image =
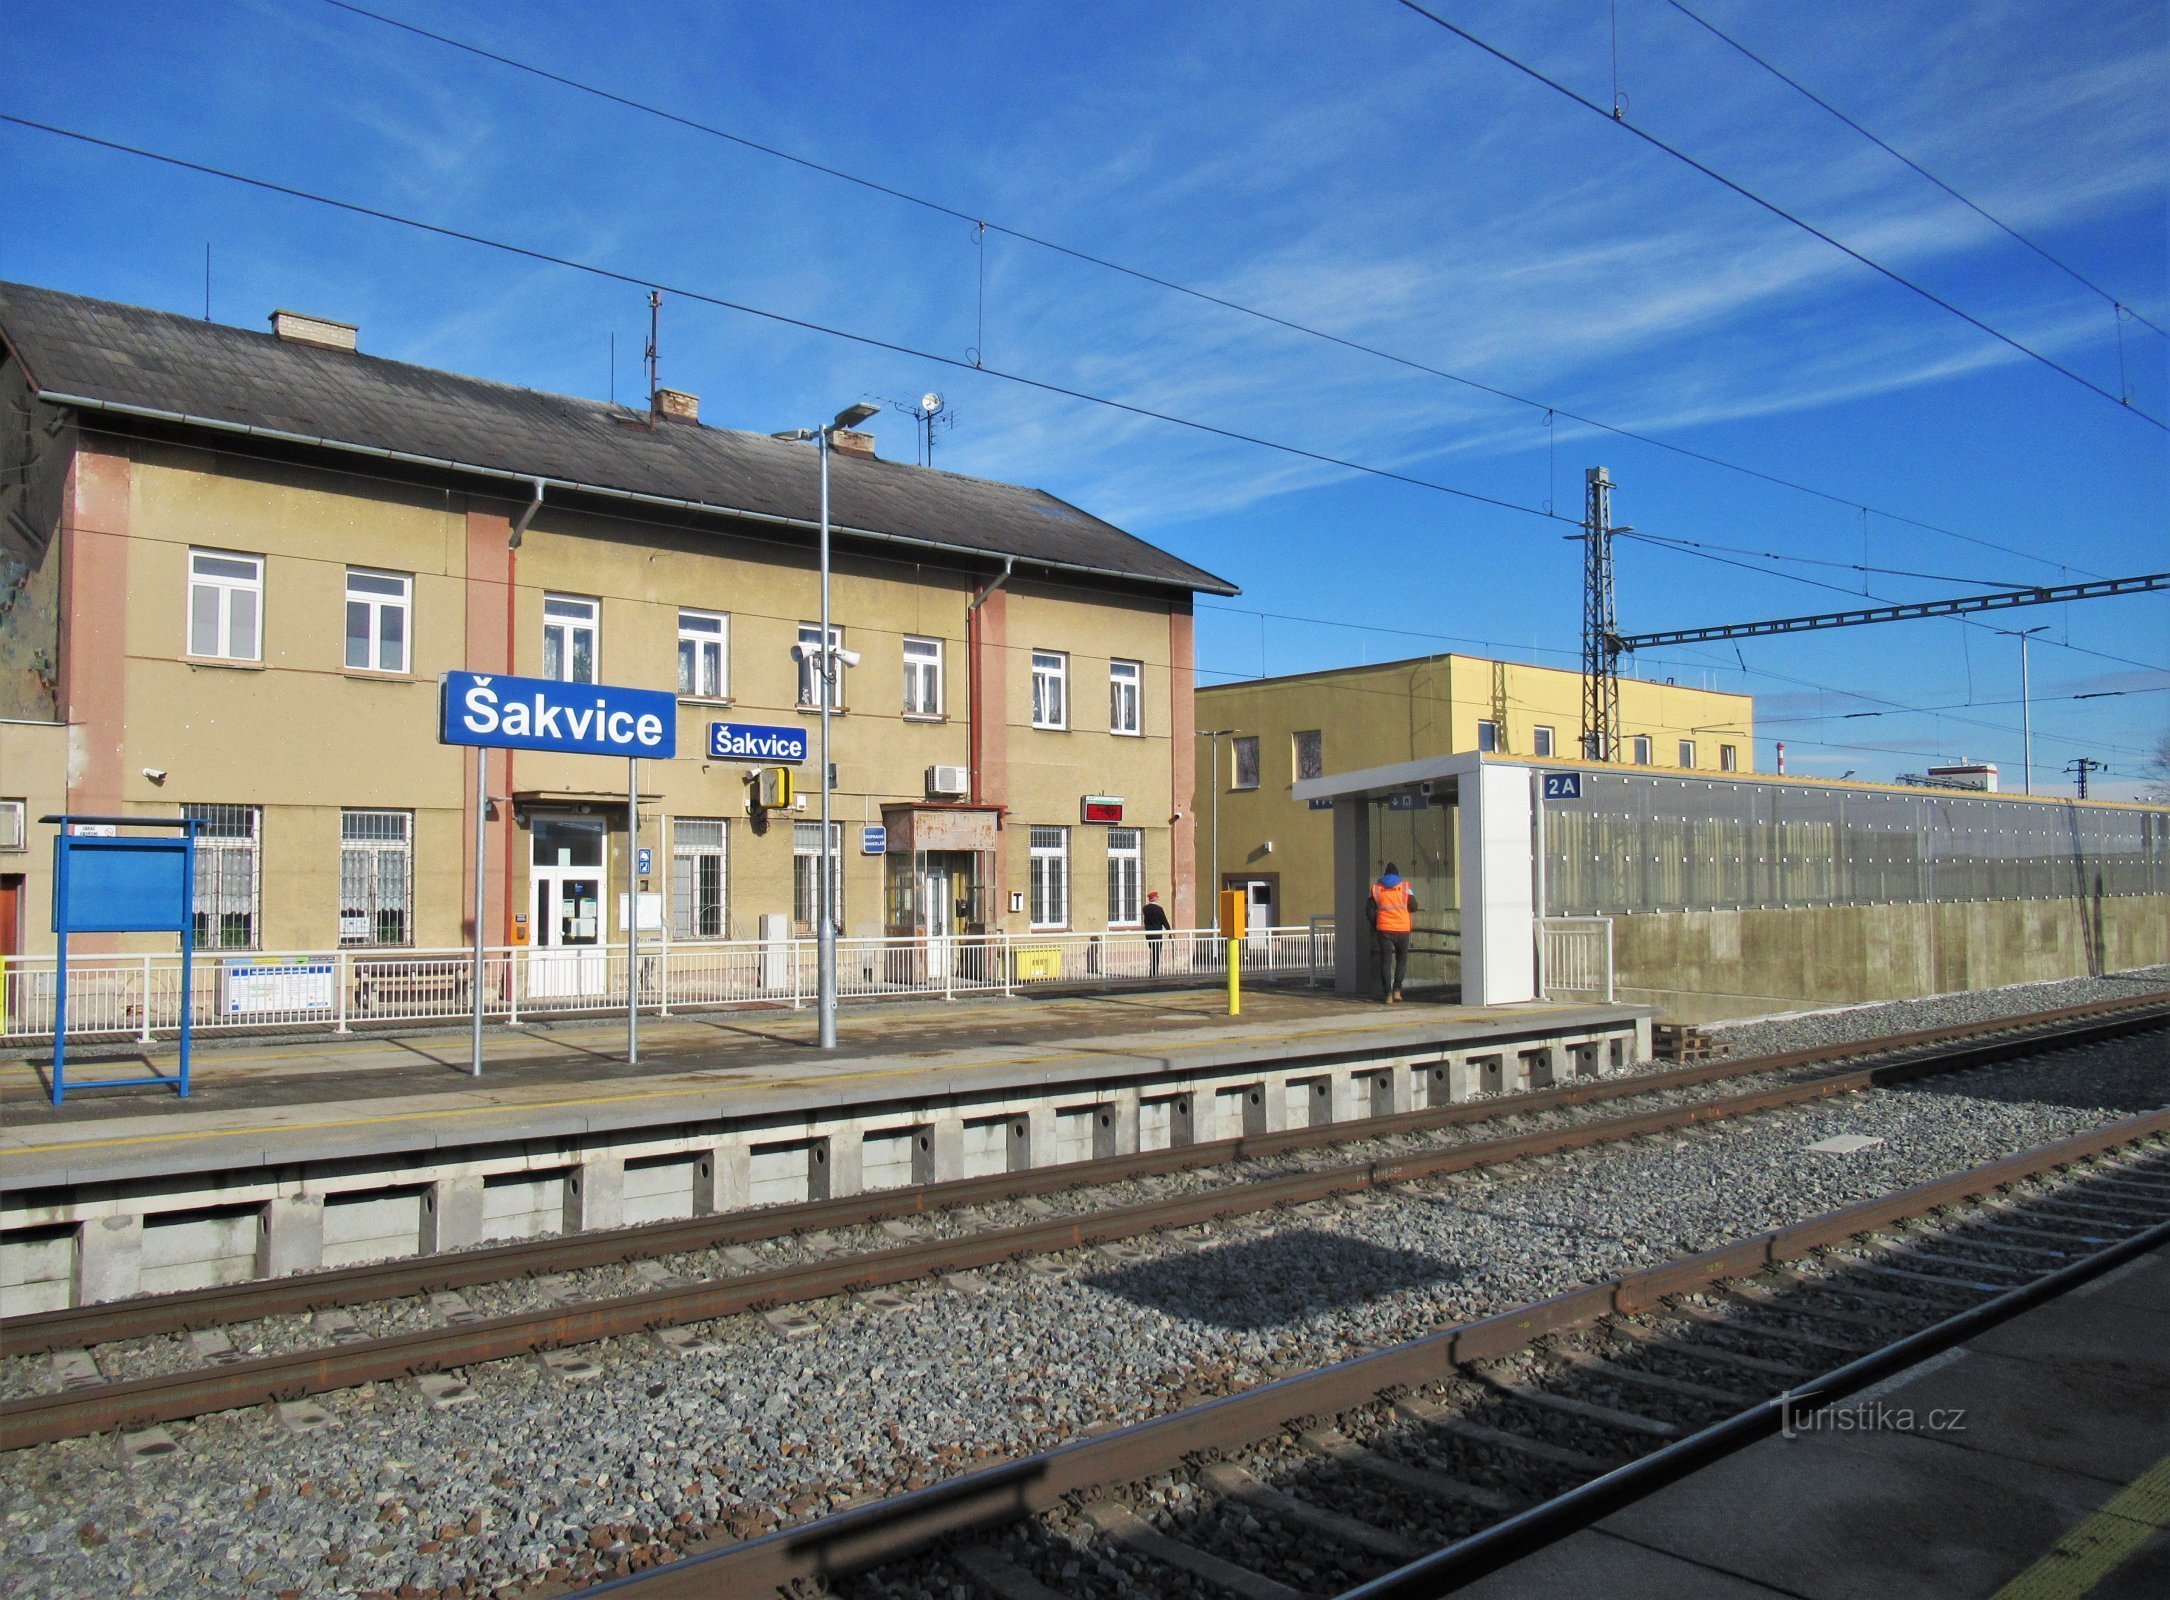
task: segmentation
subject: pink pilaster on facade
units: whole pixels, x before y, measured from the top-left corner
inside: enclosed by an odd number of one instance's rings
[[[85,437],[74,456],[65,504],[60,632],[61,707],[72,736],[67,802],[70,812],[118,814],[123,809],[126,721],[128,543],[132,494],[132,466],[124,447]]]
[[[1195,841],[1196,836],[1195,797],[1196,768],[1194,618],[1188,609],[1171,612],[1169,644],[1171,715],[1171,796],[1181,819],[1171,824],[1171,919],[1176,927],[1196,926]]]
[[[509,546],[513,510],[499,502],[471,503],[466,516],[465,565],[465,666],[473,672],[513,672],[512,645],[515,553]],[[517,866],[510,803],[513,751],[489,751],[488,793],[504,798],[488,828],[486,858],[494,882],[485,887],[485,939],[492,944],[507,943]],[[477,752],[469,750],[462,765],[462,928],[471,939],[475,863],[473,859],[475,766]]]

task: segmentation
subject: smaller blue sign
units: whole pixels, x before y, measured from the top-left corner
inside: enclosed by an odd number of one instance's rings
[[[637,875],[648,876],[652,874],[652,849],[648,847],[637,848]]]
[[[1330,798],[1321,799],[1315,798],[1308,801],[1308,809],[1315,811],[1332,811],[1335,802]]]
[[[1549,800],[1576,800],[1580,798],[1580,772],[1549,772],[1542,775],[1542,798]]]
[[[677,700],[671,692],[457,671],[443,674],[440,741],[448,744],[655,759],[670,759],[676,754]]]
[[[801,764],[809,759],[810,744],[808,730],[802,726],[776,726],[714,722],[710,728],[708,751],[711,758],[745,760],[766,764]]]
[[[1428,802],[1426,797],[1420,793],[1403,792],[1391,796],[1388,801],[1388,810],[1393,811],[1417,811],[1425,809]]]
[[[887,848],[887,831],[884,825],[870,825],[862,828],[861,852],[866,855],[879,855],[885,853]]]

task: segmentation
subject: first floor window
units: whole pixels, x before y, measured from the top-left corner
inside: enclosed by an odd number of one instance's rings
[[[1601,762],[1610,758],[1602,737],[1594,732],[1584,734],[1581,739],[1584,759]]]
[[[822,703],[819,690],[824,668],[824,653],[820,647],[821,629],[819,623],[800,623],[798,630],[798,706],[817,707]],[[829,631],[829,650],[827,663],[829,707],[840,710],[843,705],[841,663],[835,659],[835,653],[843,648],[843,630],[833,625]]]
[[[261,660],[260,622],[263,585],[263,558],[258,555],[192,549],[189,554],[189,609],[188,654],[199,657],[245,661]]]
[[[1696,764],[1696,746],[1692,740],[1681,740],[1678,746],[1679,765],[1685,769],[1693,769]]]
[[[1323,777],[1323,736],[1320,730],[1298,731],[1292,737],[1292,764],[1297,780]]]
[[[725,860],[726,837],[724,820],[680,818],[673,822],[672,896],[673,937],[679,939],[720,939],[726,937]]]
[[[1533,728],[1534,754],[1539,757],[1551,757],[1554,752],[1554,730],[1551,726],[1538,725]]]
[[[725,615],[682,608],[678,613],[678,695],[691,698],[722,699],[728,694],[727,660],[728,619]]]
[[[794,822],[794,917],[798,933],[809,934],[816,932],[819,897],[818,879],[822,830],[820,822]],[[831,822],[828,850],[831,922],[841,931],[843,906],[840,849],[842,824]]]
[[[1069,918],[1068,828],[1035,826],[1030,829],[1030,918],[1033,929],[1056,929],[1068,927]]]
[[[1243,736],[1231,740],[1232,777],[1231,789],[1256,789],[1259,785],[1259,739],[1255,736]]]
[[[1067,656],[1061,653],[1035,650],[1032,654],[1032,723],[1037,728],[1062,729],[1067,727],[1066,702]]]
[[[229,804],[183,804],[183,817],[197,821],[193,913],[195,943],[202,948],[250,949],[259,944],[261,807]]]
[[[904,714],[914,716],[938,716],[942,709],[942,645],[939,639],[906,636],[903,643],[904,681]]]
[[[596,658],[599,627],[599,600],[561,595],[544,596],[543,678],[590,685],[596,681]]]
[[[412,581],[409,575],[349,568],[346,577],[346,618],[345,665],[350,669],[404,674],[409,668],[409,621]]]
[[[1719,747],[1720,770],[1729,772],[1738,770],[1737,747],[1730,744],[1724,744]]]
[[[1109,898],[1108,919],[1110,927],[1134,927],[1142,924],[1142,829],[1110,828],[1108,836],[1108,878]]]
[[[1632,763],[1639,766],[1650,766],[1653,761],[1653,742],[1650,736],[1637,735],[1632,738]]]
[[[1499,749],[1498,724],[1491,720],[1480,720],[1477,725],[1477,747],[1480,752],[1493,753]]]
[[[352,946],[412,944],[413,815],[410,811],[348,809],[341,812],[339,943]]]
[[[1110,732],[1137,736],[1142,733],[1142,664],[1134,661],[1113,660],[1110,665],[1111,714]]]

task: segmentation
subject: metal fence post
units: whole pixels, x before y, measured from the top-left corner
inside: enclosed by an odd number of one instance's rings
[[[351,953],[342,949],[336,953],[334,970],[335,1010],[334,1026],[337,1033],[345,1034],[350,1032],[348,1016],[348,988],[351,977]]]
[[[522,950],[516,946],[508,946],[506,950],[507,974],[508,1026],[519,1026],[518,999]]]
[[[148,1046],[153,1040],[153,1020],[154,990],[153,957],[147,953],[142,958],[142,976],[139,1042]]]

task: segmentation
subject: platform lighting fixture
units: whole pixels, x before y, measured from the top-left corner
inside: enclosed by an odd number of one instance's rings
[[[820,609],[817,670],[820,702],[820,839],[816,854],[816,886],[818,1046],[825,1051],[835,1049],[837,1000],[833,875],[837,865],[831,852],[833,769],[831,763],[831,712],[837,671],[859,663],[859,654],[832,646],[831,600],[829,458],[835,431],[854,429],[877,413],[878,406],[858,402],[841,410],[827,426],[783,431],[772,436],[781,440],[817,443],[819,464],[819,543]],[[794,646],[794,652],[804,659],[803,646]]]
[[[1208,737],[1213,741],[1211,760],[1213,774],[1210,791],[1212,795],[1211,836],[1212,875],[1214,879],[1209,903],[1216,905],[1221,882],[1218,824],[1218,802],[1222,781],[1218,757],[1219,739],[1232,736],[1238,731],[1232,728],[1196,731],[1197,737]]]
[[[2019,639],[2022,684],[2023,784],[2023,794],[2032,795],[2031,725],[2031,695],[2029,673],[2028,647],[2031,636],[2048,630],[2050,626],[2046,624],[2023,630],[2011,630],[1999,629],[1995,631]]]

